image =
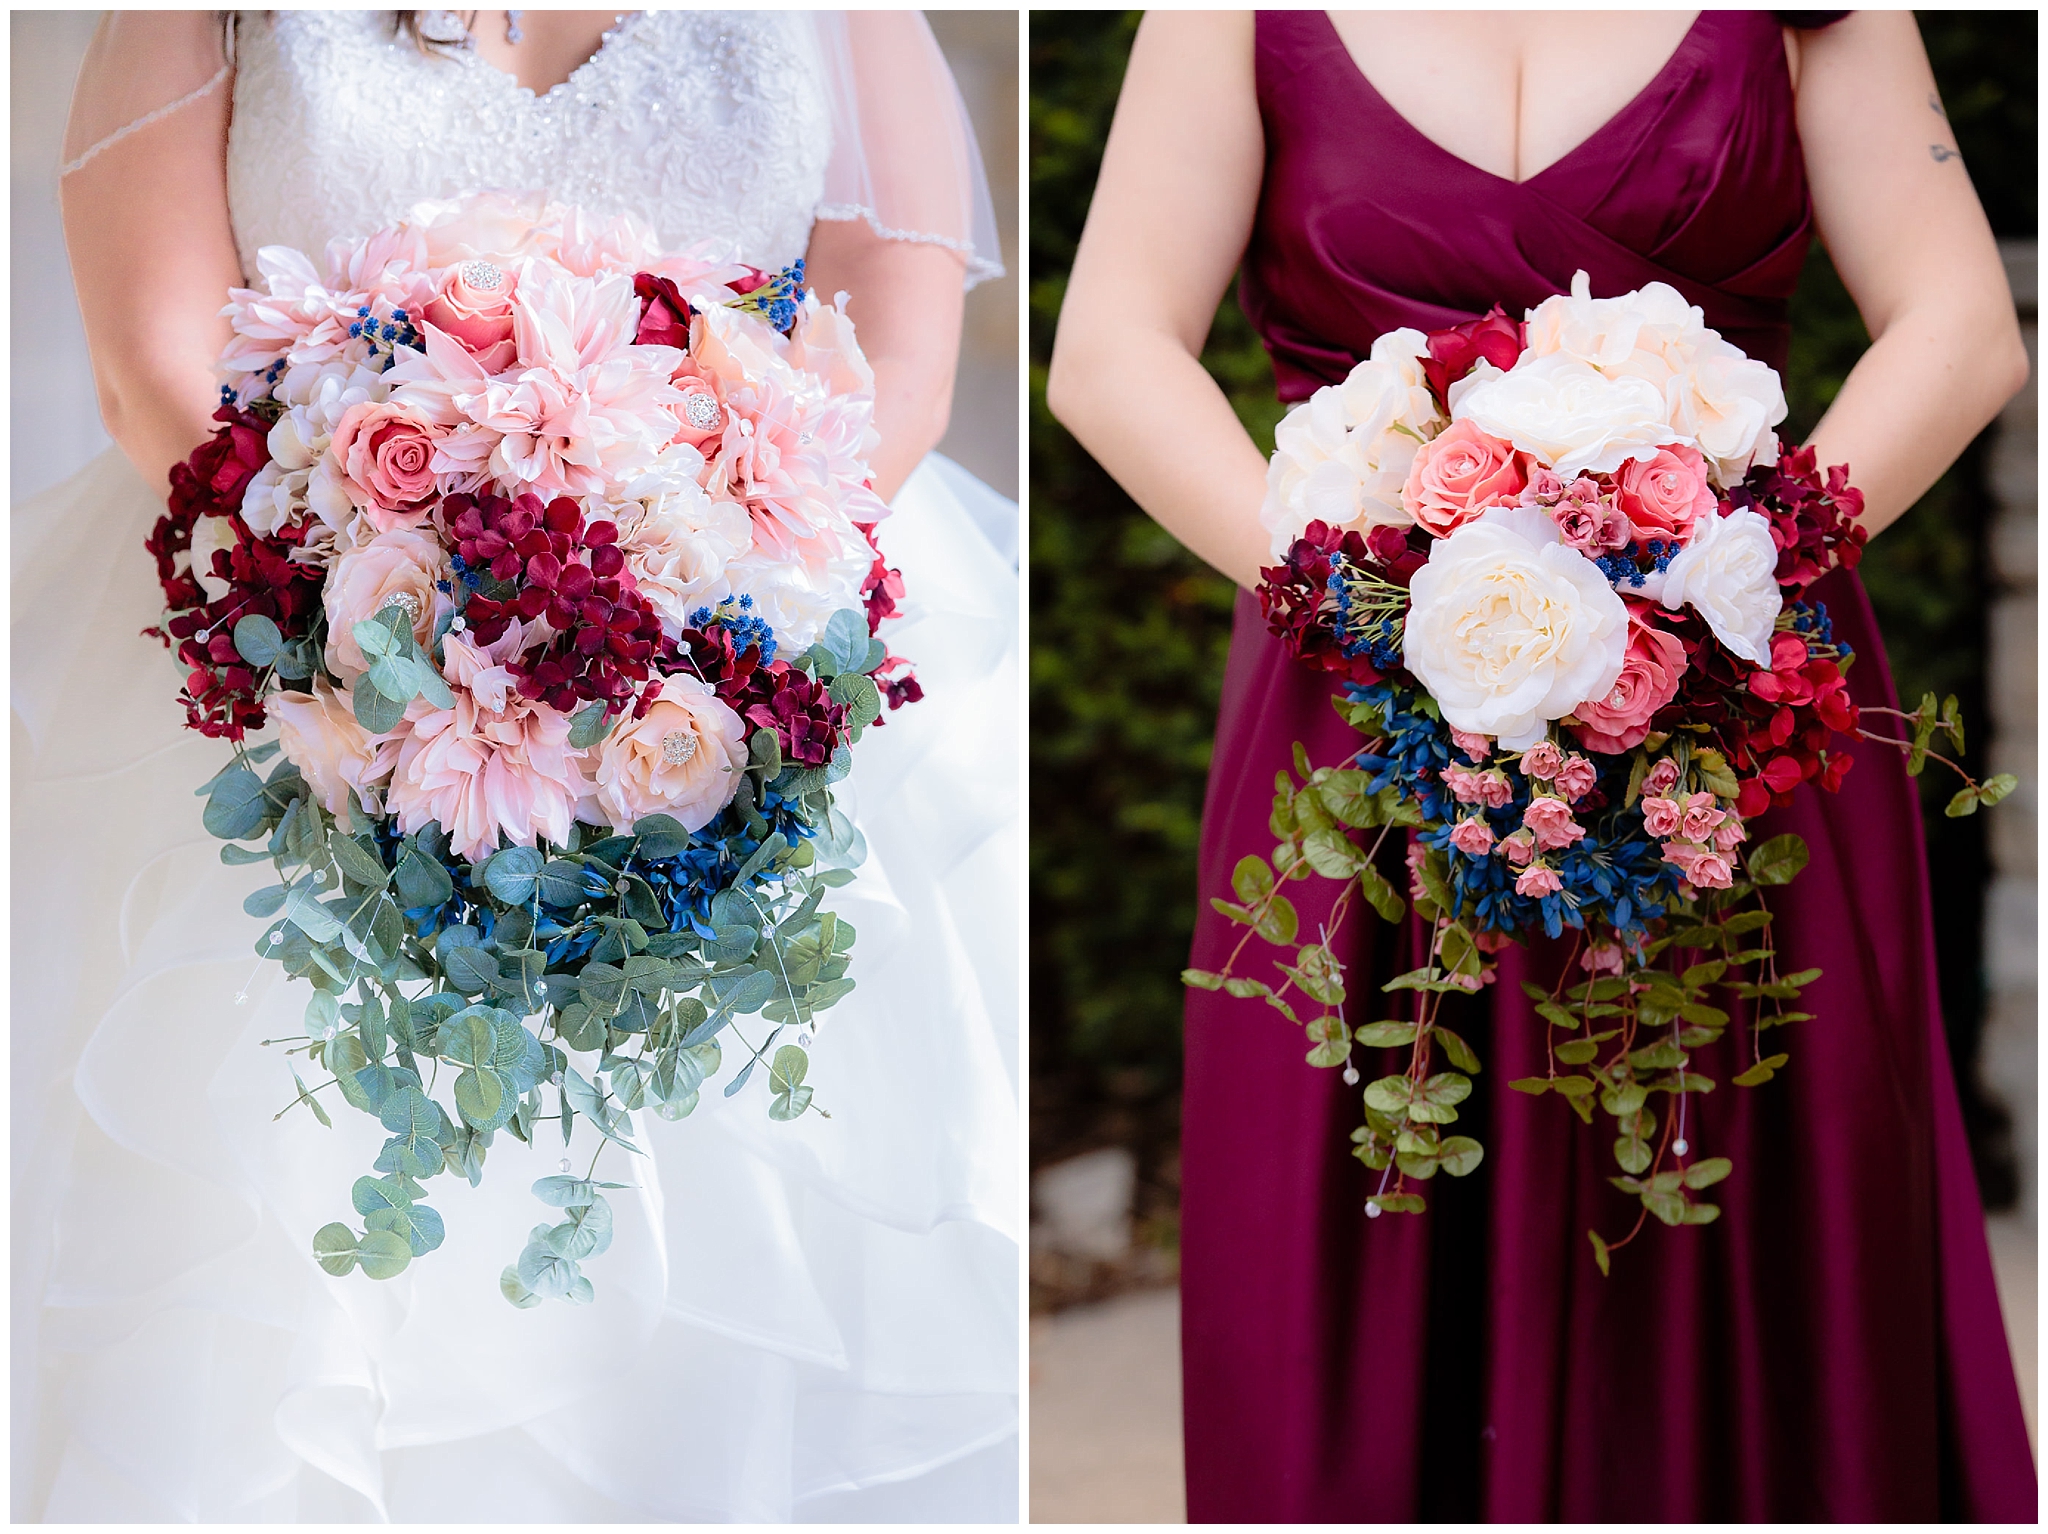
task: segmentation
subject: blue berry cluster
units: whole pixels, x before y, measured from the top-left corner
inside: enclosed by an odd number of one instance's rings
[[[736,308],[761,315],[777,330],[786,333],[793,328],[800,307],[807,295],[805,284],[806,262],[799,257],[792,266],[772,276],[760,287],[744,295],[732,305]]]
[[[1355,615],[1348,585],[1344,578],[1344,564],[1339,560],[1328,578],[1326,588],[1337,609],[1333,626],[1341,652],[1347,656],[1363,655],[1378,669],[1388,672],[1402,665],[1402,623],[1396,615],[1385,613],[1375,622],[1369,621],[1369,612]]]
[[[1622,549],[1596,558],[1593,562],[1613,585],[1640,588],[1646,583],[1646,573],[1640,566],[1644,559],[1650,560],[1654,571],[1658,573],[1665,571],[1682,546],[1675,541],[1651,540],[1644,546],[1632,540]]]
[[[722,627],[732,632],[735,649],[743,654],[749,647],[759,647],[761,663],[766,664],[775,660],[777,642],[772,629],[766,621],[753,613],[754,601],[752,595],[742,594],[736,600],[728,599],[713,607],[703,605],[689,614],[690,626],[700,631],[707,631],[714,627]]]
[[[1787,609],[1791,619],[1791,630],[1804,636],[1815,648],[1832,648],[1845,660],[1855,653],[1848,643],[1835,640],[1831,619],[1824,603],[1797,602]]]
[[[392,309],[389,319],[378,321],[368,305],[358,307],[356,321],[349,326],[348,334],[353,339],[367,339],[371,345],[373,358],[380,347],[388,349],[384,352],[384,370],[388,369],[396,360],[396,349],[401,346],[419,349],[422,345],[422,335],[411,323],[405,309]]]

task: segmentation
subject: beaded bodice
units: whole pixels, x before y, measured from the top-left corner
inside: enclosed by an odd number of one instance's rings
[[[468,50],[425,51],[396,30],[389,11],[308,10],[241,15],[227,169],[233,228],[245,272],[254,275],[256,250],[273,243],[293,246],[318,259],[327,242],[394,222],[419,201],[482,190],[539,191],[603,217],[629,211],[654,226],[666,248],[683,249],[705,240],[758,267],[780,268],[803,253],[820,200],[832,144],[831,114],[816,26],[803,12],[637,12],[612,29],[597,52],[558,87],[538,95]]]

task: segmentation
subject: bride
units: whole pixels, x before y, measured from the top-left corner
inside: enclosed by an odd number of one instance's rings
[[[64,150],[63,217],[104,420],[118,447],[14,514],[14,1517],[33,1521],[989,1520],[1015,1517],[1017,1407],[1015,573],[985,535],[1015,508],[931,450],[945,428],[966,286],[999,270],[981,166],[944,61],[918,13],[299,12],[118,14],[101,25],[81,73]],[[394,222],[419,201],[487,189],[538,190],[601,215],[636,214],[673,250],[702,241],[763,269],[803,259],[818,291],[846,291],[877,381],[875,487],[894,507],[880,534],[910,593],[888,643],[915,661],[927,696],[868,739],[846,796],[871,849],[859,878],[834,898],[861,933],[855,990],[816,1039],[812,1076],[837,1098],[833,1119],[771,1124],[752,1090],[671,1123],[646,1116],[613,1247],[593,1267],[598,1303],[516,1311],[495,1290],[558,1153],[502,1139],[437,1258],[382,1284],[326,1277],[309,1244],[364,1155],[350,1128],[273,1114],[294,1096],[285,1062],[261,1041],[297,1033],[304,989],[252,957],[259,925],[237,909],[262,874],[220,865],[191,791],[223,763],[220,746],[184,729],[171,657],[138,632],[160,615],[146,537],[173,466],[212,431],[222,304],[269,244],[308,251]]]

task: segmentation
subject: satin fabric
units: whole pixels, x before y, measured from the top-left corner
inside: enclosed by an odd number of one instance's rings
[[[184,729],[171,657],[137,632],[161,606],[142,538],[161,507],[115,450],[69,481],[14,510],[13,1220],[15,1517],[56,1521],[951,1519],[1003,1516],[1016,1505],[1017,1306],[1016,795],[1014,777],[987,768],[1016,754],[1015,574],[975,524],[1009,504],[936,455],[905,484],[882,536],[910,589],[891,647],[916,659],[928,696],[864,739],[844,803],[868,838],[870,861],[831,904],[857,926],[856,990],[822,1022],[809,1079],[834,1117],[773,1124],[756,1084],[725,1100],[737,1050],[688,1120],[634,1116],[645,1159],[607,1149],[597,1175],[621,1183],[613,1247],[584,1264],[598,1302],[513,1310],[496,1281],[545,1211],[530,1185],[561,1170],[558,1138],[530,1148],[500,1134],[476,1190],[446,1175],[427,1184],[447,1242],[392,1281],[326,1277],[311,1260],[311,1233],[338,1218],[383,1138],[369,1117],[337,1104],[328,1130],[301,1109],[273,1122],[295,1091],[275,1039],[301,1034],[307,988],[253,957],[260,925],[239,909],[270,871],[222,866],[192,791],[224,761],[224,746]],[[588,1166],[595,1142],[578,1134],[573,1169]]]
[[[1519,984],[1554,979],[1567,951],[1544,940],[1501,955],[1499,982],[1445,1014],[1486,1062],[1459,1124],[1487,1147],[1474,1175],[1429,1182],[1426,1216],[1365,1217],[1376,1178],[1349,1155],[1359,1093],[1303,1062],[1304,1040],[1259,1003],[1192,990],[1187,1008],[1183,1157],[1183,1325],[1188,1506],[1193,1521],[2033,1519],[2035,1480],[1940,1020],[1917,800],[1896,751],[1865,744],[1839,795],[1808,788],[1754,825],[1755,838],[1796,831],[1813,854],[1809,867],[1773,900],[1781,969],[1822,969],[1800,1005],[1817,1016],[1763,1042],[1793,1056],[1777,1080],[1751,1091],[1728,1084],[1753,1056],[1735,1028],[1702,1061],[1721,1087],[1687,1107],[1694,1155],[1733,1157],[1716,1225],[1671,1230],[1651,1221],[1602,1279],[1584,1232],[1625,1235],[1638,1207],[1612,1187],[1611,1132],[1502,1084],[1544,1070],[1544,1033]],[[1342,377],[1386,328],[1456,324],[1500,301],[1515,314],[1588,271],[1598,296],[1665,280],[1750,353],[1783,366],[1788,300],[1811,230],[1779,28],[1762,13],[1705,12],[1645,91],[1566,158],[1520,185],[1476,169],[1427,140],[1371,89],[1322,12],[1260,14],[1256,64],[1268,164],[1242,291],[1289,400]],[[1323,764],[1358,745],[1329,707],[1330,684],[1292,662],[1241,594],[1222,701],[1200,853],[1202,894],[1223,890],[1238,857],[1271,851],[1271,785],[1299,740]],[[1849,684],[1860,705],[1896,706],[1880,639],[1859,582],[1839,571],[1814,588],[1858,656]],[[1420,959],[1421,932],[1363,913],[1341,935],[1362,1008],[1379,982]],[[1204,909],[1191,962],[1220,968],[1242,930]],[[1337,885],[1313,880],[1295,896],[1306,931],[1327,917]],[[1367,1053],[1367,1080],[1400,1066]]]

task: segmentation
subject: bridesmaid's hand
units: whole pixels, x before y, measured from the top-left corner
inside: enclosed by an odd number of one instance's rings
[[[1258,515],[1265,487],[1265,461],[1199,358],[1219,302],[1249,238],[1262,180],[1264,144],[1253,73],[1253,19],[1250,13],[1153,11],[1138,29],[1084,232],[1073,262],[1045,388],[1048,408],[1143,508],[1192,551],[1244,587],[1254,587],[1270,552]]]
[[[131,462],[159,493],[167,488],[169,471],[211,433],[219,394],[213,367],[231,332],[219,311],[242,278],[227,206],[225,158],[232,78],[205,96],[105,148],[59,183],[64,228],[104,424]],[[220,23],[211,12],[139,12],[104,18],[81,69],[64,153],[69,162],[113,131],[203,84],[222,64]]]
[[[1911,12],[1858,12],[1824,30],[1797,35],[1797,116],[1819,229],[1873,340],[1812,437],[1821,467],[1846,462],[1865,499],[1864,523],[1874,534],[1901,516],[2026,382],[2028,361],[1997,246],[1959,156]]]

